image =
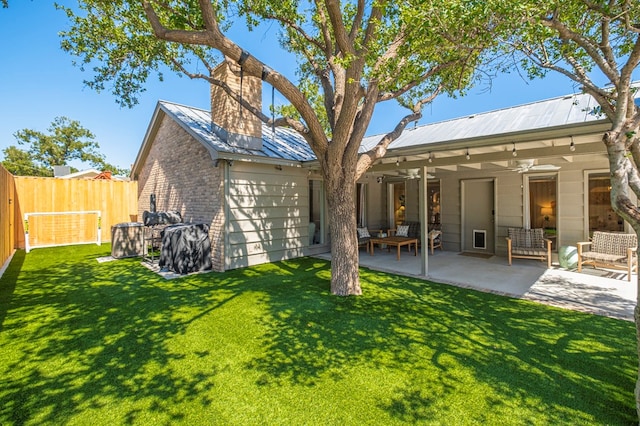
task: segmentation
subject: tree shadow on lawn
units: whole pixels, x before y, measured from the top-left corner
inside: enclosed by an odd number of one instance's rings
[[[21,270],[10,306],[0,306],[8,314],[0,338],[0,345],[3,361],[2,371],[3,383],[0,393],[0,424],[33,422],[53,424],[66,422],[75,415],[85,413],[124,401],[143,401],[144,411],[132,404],[132,408],[114,407],[126,411],[127,423],[133,423],[146,412],[160,413],[170,421],[181,420],[182,414],[161,401],[176,403],[191,399],[204,398],[202,390],[207,388],[216,374],[215,368],[189,374],[173,371],[171,366],[185,357],[184,353],[170,349],[167,344],[171,339],[184,334],[190,323],[208,311],[214,310],[241,293],[233,289],[241,283],[227,281],[224,290],[174,281],[169,282],[141,266],[139,258],[99,264],[95,258],[103,254],[96,248],[87,255],[76,256],[71,248],[57,248],[53,258],[47,258],[44,250],[31,252],[28,256],[44,256]],[[206,351],[194,351],[193,357],[206,356]],[[2,279],[0,286],[12,285]]]
[[[411,423],[455,418],[460,412],[466,415],[463,424],[483,420],[493,411],[503,420],[510,409],[522,408],[524,415],[535,412],[552,424],[574,422],[582,416],[589,422],[616,423],[634,422],[633,391],[636,361],[633,323],[554,309],[533,303],[362,269],[363,296],[343,298],[329,295],[329,262],[307,258],[216,274],[203,274],[167,281],[140,265],[138,258],[100,264],[94,259],[104,254],[105,248],[60,248],[32,252],[26,259],[14,284],[1,278],[0,286],[15,286],[8,306],[0,305],[6,316],[0,335],[2,387],[0,391],[0,423],[60,423],[91,420],[93,412],[112,414],[114,423],[177,422],[190,420],[185,407],[198,407],[202,412],[220,410],[221,387],[232,373],[254,378],[256,388],[269,391],[284,386],[314,390],[321,381],[347,382],[356,368],[364,373],[363,387],[386,386],[385,396],[366,395],[373,411],[386,413],[389,419]],[[240,373],[223,371],[240,358]],[[368,383],[367,375],[384,378],[385,384]],[[352,393],[366,393],[366,389],[352,388]]]
[[[18,275],[24,262],[25,254],[24,250],[20,250],[15,252],[10,264],[5,271],[1,278],[3,283],[0,287],[0,333],[2,332],[4,323],[11,300],[15,291]]]
[[[296,260],[294,274],[282,280],[282,286],[269,289],[269,305],[272,312],[265,341],[267,352],[250,363],[250,367],[265,373],[260,385],[270,386],[287,381],[310,387],[329,375],[337,380],[354,373],[351,367],[368,366],[373,371],[386,371],[385,385],[390,393],[376,402],[393,419],[412,423],[436,420],[463,423],[510,420],[525,423],[533,413],[547,424],[564,424],[578,421],[614,424],[633,423],[637,421],[633,399],[634,380],[637,363],[634,325],[629,322],[552,308],[527,301],[361,269],[364,296],[341,298],[329,296],[329,264],[314,259]],[[281,262],[279,266],[286,268],[289,262]],[[354,394],[365,390],[353,388]]]

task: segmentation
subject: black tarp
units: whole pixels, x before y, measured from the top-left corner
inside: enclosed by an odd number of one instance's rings
[[[162,245],[159,261],[159,268],[166,269],[181,274],[208,270],[212,270],[211,253],[211,245],[209,237],[209,226],[206,224],[180,224],[167,226],[161,233]]]

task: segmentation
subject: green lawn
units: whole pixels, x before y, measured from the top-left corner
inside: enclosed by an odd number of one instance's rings
[[[633,396],[637,364],[635,330],[631,322],[557,309],[530,302],[363,269],[361,273],[363,297],[338,298],[329,293],[329,262],[306,258],[223,273],[208,273],[167,281],[141,266],[138,258],[98,264],[95,258],[109,254],[109,246],[78,246],[17,252],[0,282],[0,424],[133,424],[314,425],[409,424],[464,425],[637,424]]]

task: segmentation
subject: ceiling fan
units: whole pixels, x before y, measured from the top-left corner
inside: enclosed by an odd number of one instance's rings
[[[406,171],[402,172],[404,175],[406,180],[407,179],[419,179],[420,177],[420,169],[416,168],[417,169],[406,169]],[[432,179],[436,177],[434,176],[429,173],[427,175],[427,179]]]
[[[536,160],[532,159],[527,159],[523,160],[515,160],[516,167],[511,170],[516,171],[520,173],[524,173],[536,171],[556,171],[560,169],[560,166],[556,166],[551,164],[536,164]]]

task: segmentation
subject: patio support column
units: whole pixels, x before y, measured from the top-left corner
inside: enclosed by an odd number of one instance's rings
[[[420,228],[420,241],[422,242],[421,255],[421,276],[428,277],[428,229],[429,223],[427,219],[427,203],[429,202],[429,198],[427,194],[428,186],[427,178],[428,174],[426,166],[422,166],[420,170],[419,197],[419,220],[421,225]]]

